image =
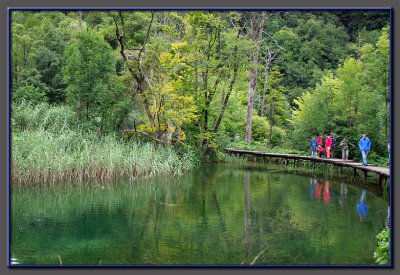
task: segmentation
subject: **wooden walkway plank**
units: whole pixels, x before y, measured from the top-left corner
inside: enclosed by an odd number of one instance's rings
[[[390,177],[390,169],[382,167],[367,165],[369,166],[364,166],[360,163],[349,160],[350,161],[344,161],[340,159],[330,159],[298,155],[292,154],[288,154],[270,153],[259,151],[254,151],[242,150],[230,148],[226,148],[225,151],[230,154],[247,155],[266,157],[275,158],[307,160],[313,162],[321,162],[330,163],[337,166],[344,167],[350,167],[365,172],[369,172],[377,174],[386,178]]]

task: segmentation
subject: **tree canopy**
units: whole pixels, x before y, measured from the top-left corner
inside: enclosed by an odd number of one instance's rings
[[[307,151],[310,136],[334,132],[339,138],[348,137],[354,144],[364,131],[369,135],[373,143],[373,153],[382,156],[387,156],[386,144],[390,141],[390,46],[389,11],[382,10],[236,11],[197,10],[193,11],[164,11],[107,10],[103,11],[11,11],[11,86],[12,104],[20,104],[23,100],[38,104],[45,101],[53,105],[68,106],[76,115],[78,124],[101,133],[132,130],[145,134],[164,144],[191,144],[205,154],[215,152],[230,142],[244,140],[250,126],[250,141]]]

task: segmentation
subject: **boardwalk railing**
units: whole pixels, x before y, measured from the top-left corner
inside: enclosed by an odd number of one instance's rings
[[[382,167],[367,165],[369,166],[364,166],[360,163],[355,162],[351,161],[344,161],[340,159],[331,159],[306,156],[291,154],[286,154],[270,153],[259,151],[254,151],[242,150],[231,148],[226,148],[224,152],[235,155],[248,155],[257,157],[270,158],[281,158],[287,160],[291,159],[294,160],[305,160],[313,162],[313,163],[320,162],[328,163],[336,166],[343,167],[349,167],[354,169],[354,175],[357,176],[357,170],[363,171],[365,179],[367,177],[367,173],[370,172],[379,175],[379,183],[383,186],[387,179],[390,178],[390,169]],[[284,163],[287,164],[287,161]]]

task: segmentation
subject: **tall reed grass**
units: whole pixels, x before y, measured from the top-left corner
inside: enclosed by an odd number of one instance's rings
[[[190,169],[196,164],[196,156],[189,151],[179,154],[171,147],[164,147],[154,144],[135,141],[126,141],[114,134],[103,136],[97,135],[93,132],[80,131],[77,127],[73,112],[65,106],[58,107],[45,104],[34,106],[27,104],[23,106],[20,105],[12,108],[11,149],[11,179],[13,184],[55,183],[55,182],[71,180],[81,181],[89,179],[97,179],[102,180],[120,177],[127,177],[150,176],[167,173],[178,174]]]

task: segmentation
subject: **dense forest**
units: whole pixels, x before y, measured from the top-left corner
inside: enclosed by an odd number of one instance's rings
[[[377,163],[388,164],[387,145],[390,140],[390,10],[359,10],[189,11],[136,11],[132,10],[86,11],[65,10],[61,11],[11,11],[11,57],[10,72],[12,148],[13,176],[27,175],[26,171],[45,169],[41,177],[54,172],[58,178],[91,165],[96,168],[94,175],[108,177],[115,166],[125,173],[147,173],[145,166],[152,162],[152,156],[145,163],[146,152],[163,160],[170,158],[169,165],[160,166],[159,170],[186,169],[198,160],[214,160],[220,158],[225,147],[250,148],[261,147],[265,150],[308,152],[310,135],[335,133],[339,141],[346,136],[355,146],[364,131],[372,141],[371,159]],[[360,159],[358,149],[351,146],[351,158]],[[143,168],[131,167],[133,161]],[[37,174],[31,173],[27,180]],[[133,156],[132,150],[140,153]]]

